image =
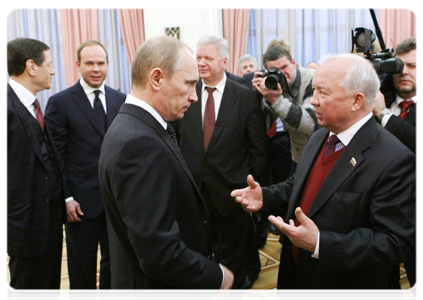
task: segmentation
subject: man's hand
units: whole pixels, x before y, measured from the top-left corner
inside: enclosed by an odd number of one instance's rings
[[[289,224],[286,224],[281,217],[269,216],[268,220],[273,224],[285,235],[289,238],[294,245],[300,248],[307,250],[312,253],[314,253],[317,241],[319,230],[315,223],[303,213],[300,207],[297,207],[295,211],[296,218],[301,224],[300,226],[296,227],[293,219],[289,220]]]
[[[383,94],[379,91],[378,92],[373,109],[373,114],[378,118],[381,113],[383,108],[386,108],[385,99]]]
[[[231,289],[234,282],[234,276],[232,272],[227,268],[224,265],[220,264],[223,270],[223,281],[221,286],[220,289]]]
[[[83,215],[84,215],[82,211],[78,202],[74,200],[70,200],[72,201],[66,202],[67,214],[67,221],[70,222],[80,222],[81,220],[78,216],[78,214],[82,216]]]
[[[249,186],[243,189],[234,190],[231,192],[231,196],[234,197],[236,202],[241,204],[241,205],[246,212],[256,212],[260,210],[263,206],[263,202],[262,189],[258,183],[254,181],[253,175],[248,175],[247,182]]]
[[[253,89],[261,93],[263,97],[264,97],[272,104],[273,104],[278,100],[282,93],[282,90],[280,85],[278,82],[278,89],[276,90],[270,90],[266,87],[265,82],[266,78],[260,77],[257,76],[264,74],[260,72],[255,72],[254,74],[254,78],[252,81]]]

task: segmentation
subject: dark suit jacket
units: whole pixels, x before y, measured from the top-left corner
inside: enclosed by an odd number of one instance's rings
[[[236,75],[229,72],[225,71],[226,74],[228,78],[229,78],[234,81],[239,83],[240,84],[244,86],[247,86],[247,84],[246,80],[242,77]]]
[[[396,116],[391,116],[385,127],[385,128],[395,136],[405,145],[412,151],[415,153],[416,145],[416,104],[412,105],[404,120]],[[396,99],[396,91],[392,91],[385,94],[385,102],[388,109]]]
[[[111,258],[112,288],[132,289],[137,288],[153,289],[158,288],[219,288],[222,281],[222,273],[218,264],[211,260],[211,249],[208,237],[208,212],[184,159],[169,135],[157,121],[146,110],[131,104],[124,104],[114,122],[109,129],[103,142],[99,164],[99,171],[101,190],[104,199],[108,225]]]
[[[196,86],[198,101],[191,106],[182,119],[177,122],[177,131],[180,141],[181,151],[193,175],[197,186],[201,186],[205,175],[211,194],[216,207],[220,213],[227,216],[241,210],[240,206],[230,196],[231,190],[245,187],[247,174],[252,174],[259,179],[263,174],[267,151],[265,115],[261,107],[261,94],[242,86],[228,78],[226,84],[214,130],[207,151],[204,148],[201,108],[201,92],[202,80]]]
[[[415,245],[415,155],[375,121],[372,117],[357,133],[338,159],[319,191],[307,215],[320,229],[320,252],[319,259],[311,258],[312,253],[299,248],[297,265],[292,258],[290,240],[284,236],[278,283],[278,288],[317,288],[332,289],[389,288],[389,268],[398,265],[409,257]],[[294,211],[298,207],[307,178],[316,158],[327,139],[328,133],[327,129],[321,129],[312,135],[305,148],[298,164],[294,178],[268,188],[263,188],[264,204],[261,217],[265,220],[270,213],[282,216],[285,222],[295,218]],[[352,157],[357,161],[355,166],[351,163]]]
[[[246,86],[251,89],[253,89],[252,81],[254,78],[254,73],[256,72],[249,72],[251,73],[247,73],[243,75],[243,79],[244,78],[246,82]],[[258,70],[257,72],[265,72],[265,69],[260,69],[262,70]]]
[[[8,250],[9,255],[25,257],[39,256],[43,253],[47,245],[49,228],[49,202],[51,195],[49,189],[50,184],[61,185],[61,176],[59,172],[55,178],[48,177],[46,163],[43,158],[41,149],[37,134],[36,128],[40,128],[36,120],[19,99],[8,83],[7,90],[8,96],[7,100],[8,118],[8,165],[7,169],[8,175],[7,207],[8,211]],[[59,169],[60,163],[58,154],[53,144],[49,128],[46,124],[44,134],[53,155],[52,161]],[[66,219],[66,208],[62,192],[59,199],[51,200],[60,201],[63,223]]]
[[[66,198],[73,196],[75,200],[79,203],[84,214],[83,218],[91,219],[97,216],[103,211],[103,203],[101,197],[98,179],[98,162],[101,144],[104,136],[99,122],[96,117],[87,97],[82,87],[78,81],[75,85],[52,96],[49,100],[46,109],[46,123],[50,126],[54,141],[61,158],[64,180],[64,189]],[[112,123],[127,95],[106,86],[105,89],[107,108],[107,128]]]

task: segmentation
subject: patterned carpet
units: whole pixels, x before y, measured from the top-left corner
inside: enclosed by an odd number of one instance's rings
[[[251,289],[253,290],[268,289],[276,289],[280,255],[282,246],[279,242],[279,237],[270,233],[269,232],[266,245],[263,248],[259,250],[262,268],[258,278]],[[67,264],[66,241],[64,238],[63,249],[62,267],[61,284],[61,289],[69,289],[69,284]],[[403,266],[401,266],[401,285],[402,289],[410,289],[409,284],[405,270]],[[100,253],[98,256],[98,266],[100,259]],[[8,273],[8,281],[9,279],[9,271]]]

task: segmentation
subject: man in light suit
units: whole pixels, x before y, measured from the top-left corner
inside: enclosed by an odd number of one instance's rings
[[[134,58],[132,69],[132,89],[114,122],[107,133],[102,147],[99,164],[99,171],[101,190],[104,200],[108,223],[111,255],[112,288],[121,289],[149,289],[168,288],[201,289],[230,288],[233,282],[233,274],[225,267],[211,260],[211,247],[209,237],[209,219],[206,205],[178,148],[175,133],[168,122],[182,118],[192,103],[196,102],[195,84],[198,80],[198,71],[193,53],[186,45],[174,38],[165,36],[149,39],[139,48]]]
[[[380,85],[379,80],[371,64],[363,58],[353,54],[330,57],[317,70],[313,79],[314,96],[311,102],[322,129],[313,134],[305,147],[294,176],[286,181],[263,189],[249,175],[247,188],[233,191],[232,196],[248,212],[260,212],[260,218],[268,219],[284,233],[278,281],[278,288],[293,289],[387,289],[389,285],[391,267],[399,264],[407,259],[415,249],[415,155],[392,135],[381,127],[372,116],[372,109]]]
[[[37,40],[25,38],[19,38],[9,42],[7,46],[7,55],[8,71],[10,78],[7,88],[8,135],[7,146],[8,153],[7,180],[7,251],[10,258],[9,265],[11,279],[10,284],[13,289],[60,289],[60,280],[63,237],[63,224],[66,220],[66,210],[62,187],[62,178],[60,172],[60,161],[51,136],[49,128],[44,122],[44,118],[36,94],[40,91],[50,88],[51,80],[55,72],[52,66],[52,61],[48,46]]]
[[[82,78],[74,86],[54,95],[49,99],[46,110],[46,122],[51,128],[54,141],[61,158],[64,180],[63,184],[66,198],[67,213],[66,238],[69,276],[71,289],[97,289],[97,255],[99,242],[101,250],[100,275],[100,289],[110,288],[110,264],[106,220],[100,190],[98,176],[98,161],[100,153],[100,149],[105,133],[117,114],[126,96],[122,93],[104,85],[104,81],[107,75],[108,61],[107,51],[98,41],[88,41],[81,44],[77,51],[77,66]]]
[[[258,275],[259,269],[253,278],[248,278],[245,263],[245,247],[247,239],[249,216],[244,214],[241,208],[232,201],[230,193],[234,188],[244,186],[246,175],[252,173],[259,177],[263,174],[266,155],[265,115],[260,105],[260,94],[236,83],[227,77],[225,70],[229,56],[229,48],[226,40],[216,36],[204,36],[197,44],[197,62],[201,79],[196,86],[196,90],[199,101],[193,104],[182,119],[177,123],[177,131],[180,141],[181,151],[210,210],[217,247],[214,251],[214,259],[226,265],[235,275],[234,288],[250,288]],[[216,88],[211,94],[213,98],[212,103],[208,92],[205,86]],[[213,112],[210,119],[207,117],[209,107]],[[258,260],[258,248],[255,246],[255,253]],[[211,104],[208,108],[207,103]]]
[[[416,38],[407,38],[398,44],[395,50],[396,57],[402,60],[404,64],[404,68],[400,73],[387,75],[383,81],[381,91],[377,97],[373,112],[382,126],[395,136],[406,146],[415,153],[416,149],[416,102],[417,98],[416,91]],[[416,283],[416,254],[414,253],[412,257],[404,263],[406,270],[408,279],[411,287]],[[399,287],[400,273],[398,269],[394,274],[393,283],[395,287]],[[406,102],[407,105],[401,108]]]

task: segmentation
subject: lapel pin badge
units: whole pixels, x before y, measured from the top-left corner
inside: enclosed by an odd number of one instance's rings
[[[350,161],[350,162],[353,166],[354,168],[356,164],[357,163],[355,158],[353,156],[351,160]]]

